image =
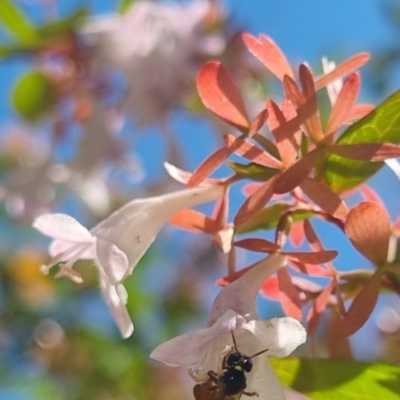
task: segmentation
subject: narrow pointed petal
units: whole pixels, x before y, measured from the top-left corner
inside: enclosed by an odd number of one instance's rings
[[[260,35],[258,39],[249,34],[245,33],[242,38],[249,51],[265,65],[278,79],[282,81],[284,76],[287,75],[294,78],[293,72],[289,62],[277,44],[272,39],[265,35]]]
[[[237,247],[243,248],[251,251],[262,252],[267,252],[267,253],[279,251],[280,250],[280,246],[275,243],[269,241],[264,239],[254,238],[250,238],[248,239],[244,239],[236,242],[233,244]]]
[[[188,187],[193,187],[197,186],[203,182],[215,171],[225,162],[234,151],[234,148],[222,147],[216,151],[204,160],[189,179],[187,183]]]
[[[195,232],[203,232],[210,233],[214,232],[215,228],[215,221],[203,214],[194,210],[190,209],[184,209],[173,215],[169,220],[170,224],[181,229],[183,229]]]
[[[254,136],[265,124],[267,120],[268,116],[268,111],[269,110],[265,109],[258,114],[252,122],[247,136],[250,137]]]
[[[291,277],[286,268],[282,268],[277,271],[279,286],[279,296],[282,307],[286,315],[301,321],[302,317],[302,313],[300,296],[300,292],[298,288],[293,284]]]
[[[323,247],[322,243],[318,237],[311,223],[307,218],[303,223],[303,227],[305,236],[311,247],[314,251],[322,251]]]
[[[391,233],[391,222],[387,211],[379,204],[372,202],[361,202],[350,211],[345,223],[345,230],[346,234],[356,249],[375,264],[379,265],[386,263],[389,245],[389,240]]]
[[[232,135],[228,134],[224,136],[225,144],[236,154],[260,165],[270,168],[280,168],[281,162],[272,156],[255,145],[248,141],[243,138],[237,138]]]
[[[381,276],[377,271],[363,286],[354,299],[351,305],[345,315],[340,321],[337,328],[340,335],[345,336],[349,336],[355,333],[363,326],[370,316],[374,309],[378,299],[380,286]]]
[[[348,117],[350,111],[353,107],[358,97],[360,91],[361,83],[360,75],[357,73],[352,73],[344,83],[342,88],[338,95],[337,100],[334,104],[332,108],[331,114],[326,128],[325,135],[329,137],[333,135],[346,121]]]
[[[178,168],[172,164],[168,163],[169,162],[164,162],[164,167],[167,172],[172,178],[178,182],[184,184],[182,185],[187,185],[193,174],[193,173],[188,172]],[[202,182],[204,186],[206,185],[210,186],[212,185],[216,185],[221,181],[219,181],[215,179],[206,179]]]
[[[322,148],[317,148],[310,152],[305,155],[286,170],[278,177],[274,186],[274,193],[279,194],[283,194],[289,192],[301,184],[308,176],[311,172],[323,159],[326,151]]]
[[[320,250],[322,251],[310,252],[283,252],[287,257],[287,258],[296,262],[304,263],[309,264],[319,264],[328,262],[334,259],[339,253],[335,250]]]
[[[197,89],[200,97],[205,107],[212,111],[227,123],[235,126],[241,131],[246,132],[250,125],[245,108],[245,106],[239,90],[234,83],[225,67],[220,62],[210,61],[205,64],[201,69],[197,78]]]
[[[310,138],[316,143],[320,142],[323,138],[323,134],[319,111],[318,101],[316,91],[313,74],[310,68],[306,64],[301,64],[299,70],[299,76],[302,86],[305,102],[299,106],[298,112],[300,119],[305,119],[304,124]]]
[[[337,66],[334,70],[325,75],[321,77],[317,78],[315,82],[316,90],[319,90],[325,87],[329,84],[337,80],[342,78],[347,75],[349,75],[357,70],[370,60],[370,54],[365,52],[366,53],[360,53],[353,56],[346,60],[342,63]]]
[[[37,217],[32,226],[43,234],[50,237],[71,242],[88,242],[93,241],[93,237],[89,231],[75,219],[68,215],[64,214],[47,214]]]
[[[223,288],[214,301],[208,320],[207,326],[212,326],[220,316],[230,309],[241,315],[248,315],[248,319],[257,319],[257,312],[255,304],[255,300],[262,283],[271,275],[280,268],[286,264],[286,258],[280,254],[276,253],[263,260],[234,282]]]
[[[213,219],[215,222],[215,227],[218,229],[224,229],[226,226],[228,221],[229,209],[229,187],[227,187],[223,197],[222,197],[217,201],[213,211]]]
[[[307,325],[308,335],[313,335],[315,332],[318,324],[322,315],[325,310],[329,300],[329,298],[335,286],[335,281],[332,280],[324,289],[318,296],[313,303],[307,317],[308,327]]]
[[[235,226],[239,226],[245,223],[255,216],[259,211],[263,209],[266,204],[271,198],[273,194],[274,185],[276,181],[276,177],[274,177],[265,182],[251,195],[247,199],[240,208],[235,216],[234,221]]]
[[[277,147],[283,164],[288,166],[293,163],[297,156],[299,148],[299,141],[298,134],[300,131],[300,127],[296,112],[291,103],[286,100],[284,102],[282,112],[279,108],[272,100],[268,100],[266,106],[269,112],[268,126],[275,139],[275,142]]]
[[[332,275],[331,271],[317,264],[310,264],[298,262],[292,259],[290,260],[288,259],[289,264],[291,265],[293,269],[299,272],[312,276],[327,276],[331,277]]]
[[[342,157],[354,160],[362,161],[381,162],[387,159],[396,158],[400,157],[400,146],[395,144],[389,143],[362,143],[360,144],[344,144],[332,145],[328,147],[329,151]]]
[[[375,106],[370,104],[355,104],[350,110],[347,116],[345,123],[348,124],[354,121],[355,120],[363,118],[365,116],[371,112],[375,109]]]
[[[307,196],[322,209],[331,215],[337,218],[342,219],[346,218],[349,211],[344,201],[335,193],[327,186],[322,183],[310,178],[306,178],[300,185],[300,187]]]

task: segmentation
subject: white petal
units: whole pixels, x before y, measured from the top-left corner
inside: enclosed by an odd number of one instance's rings
[[[246,316],[247,320],[254,320],[258,318],[256,307],[256,297],[261,286],[266,279],[281,267],[286,264],[286,259],[283,255],[276,253],[266,258],[237,280],[223,288],[214,301],[208,320],[207,326],[212,326],[220,316],[230,309],[241,315]]]
[[[176,181],[185,185],[187,184],[193,174],[189,172],[183,170],[170,163],[166,162],[164,162],[164,167],[168,174]],[[200,186],[212,185],[216,185],[219,181],[215,179],[213,179],[207,178]]]
[[[269,363],[268,359],[268,355],[263,354],[253,359],[253,368],[247,377],[247,386],[246,390],[250,392],[256,392],[258,395],[257,400],[284,400],[286,399],[283,388],[276,375]]]
[[[258,349],[254,349],[257,352],[265,348],[269,349],[267,354],[270,356],[285,357],[292,353],[295,349],[306,341],[307,337],[306,331],[300,322],[290,317],[283,318],[276,318],[266,321],[251,321],[246,324],[245,328],[251,331],[257,339],[258,345]]]
[[[54,239],[50,244],[48,250],[50,256],[54,257],[62,253],[66,254],[60,259],[65,262],[68,258],[68,253],[70,250],[74,250],[79,246],[80,259],[95,259],[95,252],[94,250],[95,246],[95,242],[89,243],[72,243],[64,240]]]
[[[189,180],[192,175],[191,173],[184,171],[171,164],[167,162],[164,162],[164,167],[168,174],[176,181],[185,185],[187,184]]]
[[[212,327],[184,334],[165,342],[154,349],[150,356],[151,358],[165,363],[169,365],[193,365],[199,363],[207,353],[208,349],[212,342],[221,339],[229,339],[231,330],[239,329],[245,322],[244,318],[230,310],[220,317]],[[214,355],[219,357],[219,353]]]
[[[47,214],[37,217],[33,223],[33,227],[45,235],[57,239],[59,239],[71,242],[89,242],[93,240],[93,238],[89,231],[75,219],[68,215],[64,214]]]
[[[141,199],[137,199],[127,204],[98,225],[91,231],[93,235],[100,239],[114,244],[123,252],[127,255],[129,262],[129,271],[132,271],[140,259],[155,239],[162,227],[170,218],[174,214],[182,209],[192,207],[210,201],[214,200],[222,196],[225,190],[223,186],[217,185],[183,190],[155,197]]]
[[[221,249],[224,254],[228,254],[231,251],[234,232],[234,228],[231,226],[227,226],[217,232],[217,240],[219,245]]]
[[[343,80],[342,79],[338,79],[333,82],[327,85],[327,87],[326,87],[329,99],[332,106],[336,103],[338,95],[340,92],[342,88],[343,84]],[[328,57],[323,57],[322,60],[322,65],[324,73],[325,74],[327,74],[332,71],[336,68],[336,64],[334,61],[330,61],[326,58]]]
[[[119,282],[124,278],[128,271],[129,267],[129,263],[126,254],[122,251],[115,245],[109,242],[97,238],[96,245],[96,259],[98,266],[102,268],[110,280],[110,284],[115,284]]]
[[[127,338],[133,334],[134,327],[127,310],[125,306],[127,298],[127,293],[125,289],[121,284],[116,285],[112,285],[105,274],[101,271],[100,278],[100,283],[102,291],[103,296],[107,302],[111,310],[113,316],[119,328],[123,338]],[[122,294],[122,299],[120,294]]]

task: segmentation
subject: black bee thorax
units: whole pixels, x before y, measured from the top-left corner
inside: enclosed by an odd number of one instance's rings
[[[220,375],[219,379],[221,383],[225,386],[224,394],[228,396],[231,395],[236,394],[246,389],[246,378],[244,370],[240,366],[236,366],[226,370]]]

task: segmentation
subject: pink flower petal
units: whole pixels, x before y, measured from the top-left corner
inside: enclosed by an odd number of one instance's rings
[[[129,268],[129,262],[126,254],[122,251],[115,245],[109,242],[97,238],[96,245],[96,260],[99,265],[98,266],[103,269],[103,270],[110,280],[110,284],[115,284],[121,281],[125,276],[128,272]]]
[[[102,271],[100,274],[100,284],[103,296],[108,304],[112,313],[113,317],[117,324],[124,339],[131,336],[134,330],[134,327],[126,308],[127,296],[125,288],[120,284],[116,285],[112,285],[109,280],[107,276]]]
[[[150,354],[150,358],[163,362],[170,365],[193,365],[199,363],[207,350],[207,348],[213,340],[218,339],[224,335],[229,336],[231,331],[242,327],[245,322],[245,319],[233,311],[228,309],[217,319],[213,325],[207,328],[196,331],[183,334],[168,341],[160,345]]]
[[[46,214],[36,218],[33,223],[33,227],[45,235],[55,239],[59,239],[71,242],[88,242],[93,241],[93,237],[89,231],[74,218],[65,214]]]
[[[212,326],[217,320],[221,316],[229,309],[234,311],[241,315],[248,315],[248,319],[257,319],[257,312],[255,304],[256,297],[264,281],[277,270],[286,264],[286,258],[278,253],[276,253],[264,259],[238,279],[222,289],[214,301],[208,320],[207,326]]]

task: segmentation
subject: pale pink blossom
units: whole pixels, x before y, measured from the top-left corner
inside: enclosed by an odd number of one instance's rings
[[[268,351],[254,358],[252,370],[246,374],[247,382],[246,391],[258,393],[257,400],[265,400],[270,399],[281,400],[285,399],[284,391],[268,361],[268,356],[284,357],[288,355],[306,340],[306,331],[298,321],[292,318],[273,318],[267,321],[259,320],[256,308],[256,297],[260,287],[267,277],[286,264],[286,258],[279,254],[275,254],[265,259],[243,276],[223,289],[215,300],[208,319],[207,328],[181,335],[160,345],[151,353],[150,357],[172,366],[194,366],[189,372],[196,382],[202,382],[208,379],[207,371],[214,371],[219,374],[222,372],[222,359],[233,347],[231,331],[233,330],[239,352],[250,356],[268,348]]]
[[[159,196],[134,200],[130,202],[90,230],[86,228],[68,214],[48,214],[40,216],[34,221],[33,226],[42,233],[54,239],[49,248],[52,260],[48,266],[42,268],[46,272],[50,268],[58,264],[60,268],[58,276],[67,276],[77,282],[81,282],[82,278],[72,267],[78,259],[90,259],[94,260],[99,270],[101,290],[124,337],[130,336],[133,331],[133,326],[125,306],[128,295],[122,283],[126,277],[130,275],[138,262],[153,242],[163,226],[173,214],[184,208],[188,208],[217,199],[223,195],[225,188],[221,185],[215,185],[183,190]]]

